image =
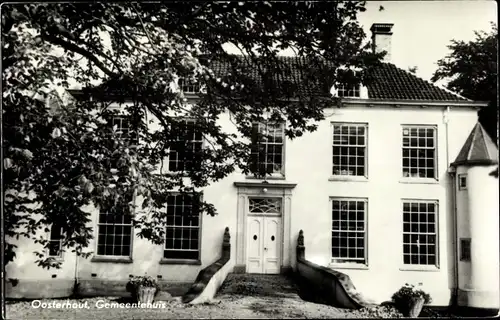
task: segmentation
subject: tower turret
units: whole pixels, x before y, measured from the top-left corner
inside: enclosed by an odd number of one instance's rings
[[[486,309],[498,309],[500,304],[499,253],[499,187],[498,178],[491,174],[498,168],[498,148],[478,122],[470,134],[456,159],[451,165],[455,173],[454,178],[456,209],[458,263],[457,267],[458,275],[458,306]]]

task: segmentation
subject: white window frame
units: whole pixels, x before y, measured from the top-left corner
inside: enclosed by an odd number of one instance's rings
[[[173,224],[168,224],[168,220],[165,227],[165,242],[163,245],[163,252],[161,262],[179,263],[186,262],[201,262],[202,238],[202,217],[203,215],[200,210],[198,218],[198,226],[193,226],[175,225],[175,220]],[[175,228],[179,228],[184,231],[186,229],[191,229],[196,228],[198,231],[198,249],[183,249],[167,248],[168,243],[167,234],[167,228],[174,228],[174,234],[175,232]],[[165,255],[166,251],[197,251],[197,259],[176,258],[178,257],[170,258],[166,258]],[[167,196],[182,196],[182,194],[177,192],[172,192]],[[203,194],[200,194],[199,197],[200,203],[202,200]],[[168,211],[168,206],[165,209],[166,214]],[[184,240],[181,236],[181,243]],[[184,222],[184,217],[182,217],[182,221]],[[175,237],[171,240],[175,241]],[[191,241],[194,239],[188,239]]]
[[[400,270],[432,271],[437,271],[440,267],[440,260],[439,225],[439,201],[430,199],[407,199],[409,198],[401,200],[401,245],[401,266]],[[412,264],[411,261],[412,250],[411,235],[421,235],[434,236],[435,240],[434,247],[435,245],[434,256],[435,260],[433,264]],[[434,204],[434,232],[420,232],[420,204]],[[409,204],[411,212],[407,212],[410,216],[409,229],[411,231],[405,231],[405,212],[404,208],[406,203]],[[418,215],[418,221],[412,221],[412,213],[411,208],[412,204],[418,204],[419,206],[417,213]],[[410,249],[409,253],[410,257],[410,263],[405,263],[405,245],[409,245]],[[412,231],[412,224],[417,222],[417,231]],[[410,239],[408,243],[405,243],[405,235],[409,235]],[[429,224],[428,219],[429,212],[427,212],[427,229]],[[420,250],[420,244],[417,244],[418,250]],[[417,253],[419,260],[420,258],[420,252]],[[429,241],[425,244],[428,245]]]
[[[467,190],[467,174],[458,174],[458,178],[457,180],[458,186],[458,190],[462,191],[463,190]],[[464,184],[461,183],[464,182]]]
[[[437,145],[438,141],[438,129],[436,125],[424,125],[404,124],[401,128],[401,172],[403,181],[415,181],[419,182],[430,181],[434,182],[438,181],[438,149]],[[422,176],[420,175],[420,171],[417,173],[410,172],[415,168],[411,165],[412,159],[411,152],[416,149],[417,155],[416,159],[417,163],[416,167],[418,172],[419,166],[418,162],[421,158],[417,154],[423,150],[434,150],[433,165],[434,174],[430,177]],[[418,130],[421,129],[425,130],[432,129],[433,131],[433,147],[411,146],[411,129],[417,129],[417,141],[421,138],[418,134]],[[405,159],[408,159],[408,167],[403,166]],[[404,141],[405,137],[408,137],[408,144],[406,147]],[[408,149],[408,157],[405,156],[405,149]],[[425,171],[428,167],[426,166],[421,168]],[[428,138],[426,134],[425,138]]]
[[[172,158],[170,154],[171,150],[171,149],[168,150],[169,154],[166,158],[165,160],[167,164],[167,170],[169,174],[174,174],[183,172],[186,173],[185,164],[184,165],[184,170],[174,170],[171,166],[171,161],[175,161],[178,163],[182,162],[178,160],[172,160]],[[186,143],[194,144],[195,143],[200,143],[202,150],[205,146],[205,140],[202,134],[201,140],[187,140]],[[178,118],[178,121],[182,121],[186,123],[189,122],[196,122],[196,120],[191,118],[186,117],[185,117]],[[196,131],[196,126],[194,130]]]
[[[113,128],[115,124],[115,121],[120,120],[120,125],[117,125],[117,130],[115,134],[116,134],[117,138],[121,139],[123,132],[122,132],[124,128],[123,125],[124,122],[128,122],[130,127],[126,129],[131,137],[126,139],[129,140],[131,144],[138,143],[138,133],[136,130],[135,135],[137,137],[133,138],[132,139],[132,135],[134,130],[135,129],[131,128],[132,124],[132,116],[127,114],[114,114],[116,115],[112,115],[110,121],[111,128]]]
[[[331,122],[331,133],[332,149],[331,153],[332,159],[331,180],[341,180],[345,179],[352,180],[364,180],[368,179],[368,127],[369,129],[368,123],[354,122]],[[335,138],[335,130],[336,126],[340,126],[341,128],[344,126],[348,127],[348,131],[352,127],[364,127],[364,144],[350,144],[346,144],[336,143]],[[354,148],[360,148],[364,148],[364,152],[363,161],[364,159],[363,171],[363,175],[349,174],[350,165],[349,160],[351,156],[358,157],[356,154],[350,155],[350,150]],[[336,147],[344,147],[348,148],[348,152],[347,157],[348,164],[343,166],[341,163],[338,167],[347,167],[347,175],[344,169],[339,172],[341,173],[336,173],[335,168],[334,157],[336,156],[334,153]],[[338,156],[341,162],[341,155]],[[351,137],[348,133],[347,138]],[[354,170],[357,167],[353,167]],[[356,134],[357,137],[357,131]]]
[[[122,223],[113,223],[115,224],[107,223],[100,223],[100,215],[109,213],[102,213],[98,212],[97,217],[97,226],[96,231],[97,235],[95,243],[96,249],[95,253],[95,257],[101,258],[118,259],[128,258],[132,259],[133,249],[134,229],[132,221],[132,216],[130,224]],[[107,226],[115,226],[130,227],[130,245],[129,243],[130,249],[128,255],[109,255],[105,254],[106,250],[104,248],[104,254],[99,254],[99,237],[100,233],[99,232],[101,227],[105,227]],[[123,237],[124,233],[122,233],[122,239],[121,246],[123,246]],[[105,238],[109,235],[105,234]],[[106,248],[106,241],[104,244]],[[112,245],[115,246],[114,242]],[[113,235],[116,236],[116,234]]]
[[[47,233],[47,237],[49,242],[49,246],[46,251],[47,256],[50,257],[54,258],[58,260],[63,260],[63,244],[64,240],[63,229],[62,227],[59,227],[61,231],[60,230],[61,238],[59,239],[52,239],[52,228],[56,227],[56,225],[52,224],[49,231]],[[50,252],[50,244],[54,242],[58,242],[59,246],[59,254],[57,255],[51,255]]]
[[[199,94],[202,89],[202,85],[198,83],[193,83],[182,78],[178,78],[178,86],[181,91],[185,94],[191,95],[195,95]]]
[[[337,92],[338,97],[343,98],[360,98],[361,96],[361,86],[360,84],[354,85],[352,85],[347,88],[346,84],[341,83],[337,83],[336,87],[338,94]]]
[[[330,237],[331,235],[330,250],[331,261],[330,266],[339,268],[360,269],[366,269],[368,266],[368,198],[358,197],[330,197],[330,219],[332,223]],[[356,223],[356,230],[349,230],[343,231],[341,225],[341,220],[339,220],[339,225],[338,229],[334,229],[333,206],[334,201],[348,201],[363,202],[364,204],[363,219],[364,217],[363,229],[359,231]],[[349,235],[351,233],[355,234],[361,232],[363,233],[363,258],[333,257],[333,247],[334,249],[333,240],[334,232],[345,232]],[[349,213],[353,214],[347,208],[347,228],[349,228]],[[347,236],[347,248],[349,248],[349,241],[352,237]],[[355,241],[358,239],[356,235],[354,237]],[[358,248],[357,243],[354,248]],[[339,245],[339,250],[343,248]],[[357,260],[360,262],[352,261],[352,260]],[[357,210],[353,213],[357,214]],[[357,222],[357,215],[355,221]]]
[[[267,174],[266,175],[265,179],[285,179],[285,157],[286,143],[285,126],[285,122],[278,122],[282,133],[281,154],[281,166],[279,170],[274,171],[271,175]],[[254,122],[252,125],[252,129],[255,125],[259,131],[261,125],[267,127],[271,123],[268,121],[263,121],[261,122]],[[265,145],[266,151],[265,150],[266,157],[266,161],[263,163],[267,165],[268,145],[272,144],[279,145],[279,143],[270,143],[266,141],[264,143],[260,142],[257,143]],[[247,178],[255,178],[252,172]],[[264,177],[258,177],[258,179],[264,179]],[[252,146],[253,148],[253,143]]]

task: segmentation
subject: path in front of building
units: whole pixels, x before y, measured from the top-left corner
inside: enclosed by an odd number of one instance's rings
[[[6,306],[7,319],[100,319],[105,320],[118,319],[122,320],[131,319],[199,319],[203,318],[236,319],[311,318],[349,318],[356,317],[350,310],[340,309],[325,305],[308,302],[300,299],[298,287],[287,277],[280,275],[229,274],[219,292],[210,303],[196,305],[184,304],[180,301],[180,297],[174,297],[165,302],[165,307],[157,309],[151,308],[146,309],[134,308],[109,308],[103,307],[104,303],[126,302],[125,298],[111,297],[106,297],[75,299],[70,299],[69,302],[74,303],[86,304],[90,308],[34,308],[31,301],[7,301]],[[58,302],[62,303],[68,301],[67,299],[42,299],[41,302],[50,303]]]
[[[215,298],[215,303],[222,305],[229,310],[242,313],[241,318],[249,317],[256,318],[346,318],[355,316],[349,310],[336,308],[326,305],[309,302],[302,299],[299,295],[299,289],[292,279],[283,275],[232,274],[229,274]]]

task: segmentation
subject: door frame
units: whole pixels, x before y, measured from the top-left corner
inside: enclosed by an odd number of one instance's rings
[[[281,226],[281,236],[280,255],[281,271],[291,268],[292,264],[291,240],[291,208],[292,190],[297,184],[285,183],[249,182],[235,182],[234,184],[238,189],[237,214],[236,247],[236,258],[234,272],[246,273],[247,249],[247,224],[249,197],[273,197],[282,199]]]

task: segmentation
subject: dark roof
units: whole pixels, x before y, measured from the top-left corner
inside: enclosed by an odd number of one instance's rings
[[[493,141],[479,122],[478,122],[473,129],[459,153],[455,161],[451,164],[452,166],[465,165],[489,165],[498,163],[498,149]]]
[[[367,86],[369,99],[386,100],[408,100],[431,101],[466,101],[468,100],[438,87],[390,63],[381,63],[369,70],[368,75],[372,80]],[[330,96],[329,90],[334,83],[320,84],[304,81],[306,72],[304,70],[307,68],[313,68],[318,69],[317,65],[308,64],[304,58],[293,56],[279,56],[279,63],[286,66],[285,71],[278,75],[277,73],[271,73],[271,77],[273,82],[281,84],[288,84],[296,92],[315,95]],[[231,63],[227,61],[216,60],[209,63],[214,72],[218,76],[226,75],[232,71]],[[241,73],[259,83],[263,82],[262,78],[256,67],[248,67],[248,63],[244,70],[246,71]],[[120,91],[120,88],[125,89],[123,85],[113,85],[113,90]],[[242,56],[232,56],[241,61],[243,61]],[[74,94],[76,91],[70,91]]]
[[[420,100],[443,101],[466,101],[466,99],[458,96],[436,86],[390,63],[384,63],[374,68],[373,73],[374,81],[367,86],[368,90],[368,95],[370,99],[394,100]]]

